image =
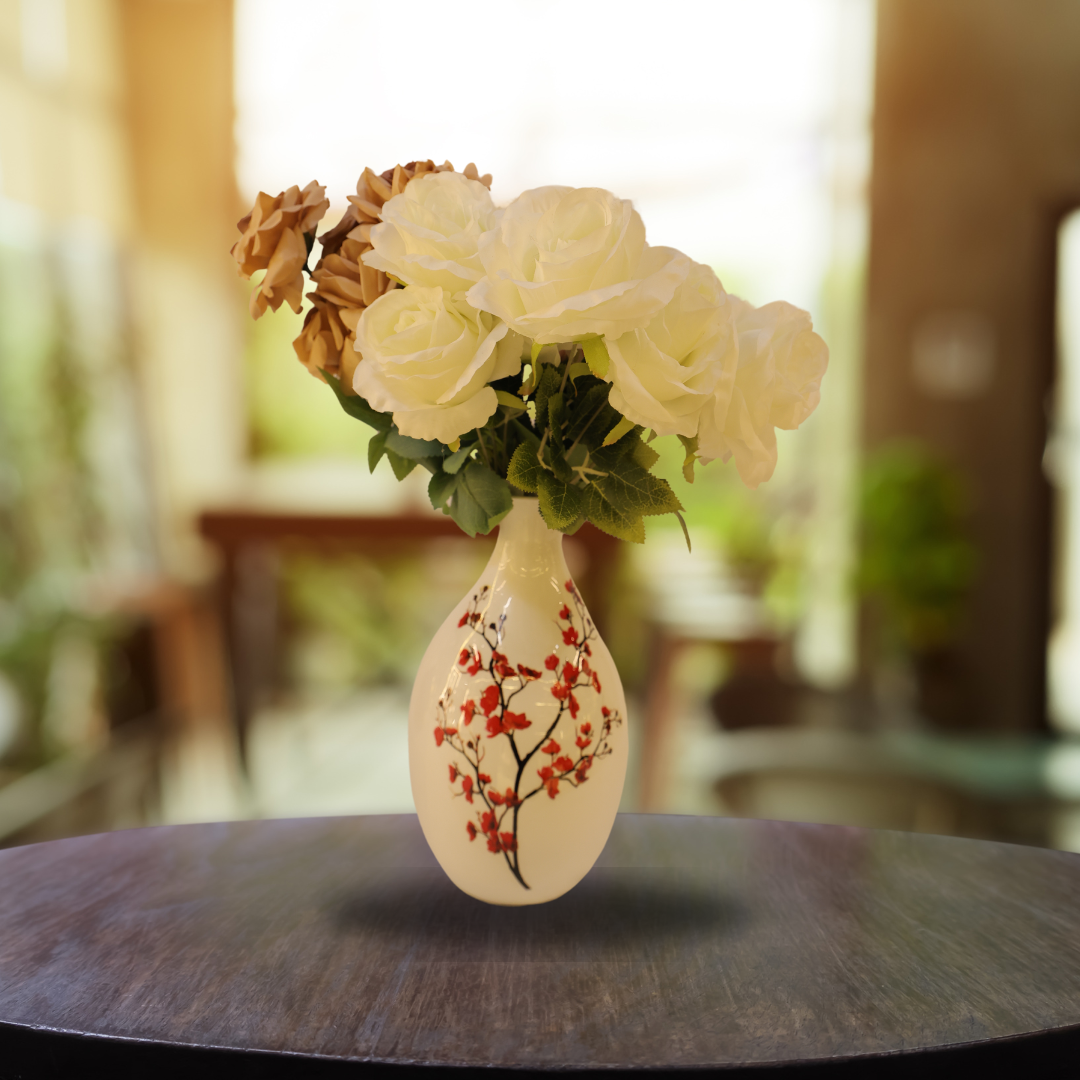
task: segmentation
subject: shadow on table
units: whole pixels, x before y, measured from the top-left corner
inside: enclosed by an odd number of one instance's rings
[[[406,876],[399,872],[391,884],[372,883],[341,898],[329,911],[339,929],[414,948],[414,961],[423,962],[428,952],[442,961],[455,960],[523,962],[622,961],[644,960],[677,947],[685,949],[689,940],[732,932],[747,918],[742,906],[715,883],[693,876],[666,871],[597,867],[570,892],[552,902],[522,907],[491,906],[462,893],[438,869],[416,868]]]

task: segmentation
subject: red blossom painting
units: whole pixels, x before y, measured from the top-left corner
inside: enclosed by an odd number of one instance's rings
[[[454,795],[474,807],[474,819],[466,821],[466,842],[483,840],[489,852],[501,857],[522,887],[529,888],[522,872],[518,839],[519,816],[526,802],[538,795],[553,800],[585,783],[595,762],[613,753],[609,740],[613,727],[623,722],[619,712],[602,705],[599,731],[587,719],[574,726],[574,744],[563,746],[552,735],[566,715],[577,722],[582,695],[602,692],[601,682],[589,659],[593,653],[589,643],[597,634],[574,583],[569,580],[564,584],[570,599],[558,611],[558,631],[570,652],[561,657],[555,651],[542,660],[542,669],[515,662],[501,651],[506,615],[486,625],[481,611],[490,588],[486,585],[474,596],[457,626],[473,628],[474,637],[458,654],[458,666],[471,677],[483,672],[489,681],[478,694],[474,683],[458,708],[452,709],[452,693],[448,689],[438,703],[438,722],[433,732],[437,747],[447,747],[456,757],[448,768]],[[536,728],[524,709],[511,707],[515,699],[531,682],[550,682],[549,692],[559,705],[555,716],[542,732]],[[507,739],[516,767],[514,784],[499,792],[482,768],[488,740]]]

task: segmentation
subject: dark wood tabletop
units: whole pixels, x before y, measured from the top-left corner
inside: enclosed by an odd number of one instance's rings
[[[0,1076],[339,1076],[411,1073],[418,1065],[485,1066],[489,1077],[505,1069],[605,1070],[709,1067],[736,1074],[769,1066],[800,1076],[1076,1076],[1080,1051],[1080,855],[991,843],[839,827],[703,818],[621,815],[597,865],[576,889],[553,903],[529,908],[492,908],[459,893],[433,861],[414,816],[315,819],[174,826],[91,836],[0,851]]]

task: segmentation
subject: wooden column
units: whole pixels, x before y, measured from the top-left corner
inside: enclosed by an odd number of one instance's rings
[[[1047,399],[1054,373],[1053,304],[1056,226],[1064,210],[1080,204],[1080,6],[1072,0],[1048,0],[1019,4],[1003,0],[879,0],[866,379],[866,438],[870,447],[901,436],[926,441],[965,473],[976,498],[974,528],[983,561],[961,650],[978,726],[998,730],[1034,729],[1045,725],[1045,651],[1049,617],[1050,491],[1041,467],[1047,432]],[[951,396],[928,392],[913,370],[914,338],[934,317],[952,312],[981,319],[992,335],[992,364],[985,384]]]

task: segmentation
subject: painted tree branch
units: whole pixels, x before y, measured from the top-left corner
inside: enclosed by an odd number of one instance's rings
[[[577,695],[592,692],[602,694],[600,679],[590,662],[596,631],[575,585],[569,579],[565,584],[570,603],[563,603],[556,623],[564,646],[572,650],[570,659],[560,659],[558,648],[545,658],[541,669],[512,663],[502,648],[506,616],[485,624],[484,606],[489,600],[489,587],[485,585],[472,599],[457,626],[471,628],[476,638],[461,649],[457,665],[475,680],[482,671],[490,681],[478,695],[468,696],[453,713],[453,690],[447,689],[437,703],[436,745],[449,747],[460,760],[449,763],[449,775],[454,795],[472,805],[481,803],[465,826],[470,842],[483,835],[490,853],[503,856],[509,870],[524,888],[529,888],[521,869],[518,836],[519,813],[524,803],[543,791],[554,800],[565,785],[575,789],[587,781],[595,762],[613,753],[609,740],[613,726],[623,723],[619,712],[602,706],[599,730],[588,720],[576,723],[581,706]],[[556,715],[539,738],[528,745],[528,731],[534,726],[525,713],[512,711],[511,704],[530,684],[550,680],[549,692],[559,705]],[[506,737],[516,764],[514,783],[500,792],[482,766],[486,753],[485,742]],[[568,751],[552,736],[568,712],[574,724],[574,747]],[[535,770],[540,782],[529,788],[526,769],[539,753],[548,761]],[[483,716],[483,728],[471,726]]]

